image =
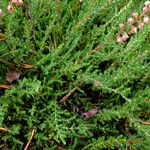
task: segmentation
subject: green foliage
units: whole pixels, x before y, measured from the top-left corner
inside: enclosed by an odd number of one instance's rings
[[[47,0],[42,1],[38,0],[31,0],[31,4],[26,0],[23,6],[19,7],[15,7],[13,12],[9,13],[6,9],[8,5],[8,1],[0,1],[1,10],[4,10],[4,15],[0,17],[0,38],[7,38],[7,41],[0,41],[0,84],[10,84],[14,87],[6,90],[0,88],[0,127],[12,130],[11,134],[0,130],[0,149],[20,149],[24,148],[31,135],[32,129],[36,129],[30,145],[31,149],[87,149],[95,150],[100,149],[135,149],[148,150],[150,146],[150,126],[142,122],[150,122],[149,114],[150,100],[149,76],[150,74],[149,60],[150,52],[150,24],[146,25],[126,42],[120,44],[116,43],[116,34],[119,29],[119,23],[125,23],[128,18],[135,11],[140,13],[145,0],[83,0],[82,3],[76,0]],[[5,78],[6,73],[13,70],[21,72],[20,80],[8,83]],[[98,113],[88,118],[82,114],[94,108],[98,109]],[[61,104],[62,98],[76,87],[78,88]],[[23,64],[32,64],[35,68],[28,69],[22,68]],[[103,49],[95,50],[99,44],[103,44]]]

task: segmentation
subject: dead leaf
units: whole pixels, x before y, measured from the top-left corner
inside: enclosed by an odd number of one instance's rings
[[[149,125],[150,125],[150,122],[142,122],[142,124]]]
[[[97,51],[103,48],[103,46],[104,45],[100,44],[93,50]]]
[[[8,39],[6,38],[0,38],[0,41],[6,41]]]
[[[28,69],[35,68],[37,67],[30,64],[23,64],[22,67],[23,68]]]
[[[0,83],[0,88],[5,89],[9,89],[13,87],[11,85],[1,84]]]
[[[6,132],[11,132],[11,130],[1,127],[0,126],[0,130]]]
[[[81,114],[87,118],[89,118],[98,113],[98,111],[95,107],[94,109],[84,112],[85,113]]]

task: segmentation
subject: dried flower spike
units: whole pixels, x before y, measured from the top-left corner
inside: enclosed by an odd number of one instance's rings
[[[120,29],[122,29],[126,26],[122,23],[119,24]]]
[[[95,107],[95,109],[93,109],[83,113],[83,117],[84,116],[87,118],[89,118],[98,113],[98,111]]]
[[[15,71],[13,72],[8,72],[6,75],[6,81],[11,82],[19,79],[20,75],[20,73]]]

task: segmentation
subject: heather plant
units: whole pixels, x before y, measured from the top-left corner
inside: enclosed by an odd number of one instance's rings
[[[0,2],[0,149],[40,149],[53,150],[57,149],[74,150],[78,149],[97,150],[101,149],[128,150],[135,149],[148,150],[150,146],[150,119],[149,115],[150,99],[149,77],[150,73],[149,61],[150,51],[150,24],[149,20],[150,14],[150,2],[143,0],[131,0],[127,1],[123,0],[52,0],[5,0]]]

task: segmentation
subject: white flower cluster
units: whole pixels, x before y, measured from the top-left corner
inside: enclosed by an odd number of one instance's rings
[[[129,27],[130,25],[130,30],[128,31],[126,31],[126,27],[123,23],[119,24],[120,30],[117,34],[116,39],[117,42],[120,43],[124,42],[128,39],[130,35],[136,33],[138,30],[139,29],[143,28],[145,24],[149,23],[150,21],[150,19],[148,15],[150,12],[150,1],[146,1],[144,7],[143,7],[141,15],[140,15],[136,12],[135,12],[131,15],[133,15],[133,18],[128,18],[128,20],[127,20]],[[136,24],[138,25],[135,25]]]

